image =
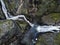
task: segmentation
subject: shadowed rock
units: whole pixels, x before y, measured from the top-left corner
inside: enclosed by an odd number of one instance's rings
[[[21,31],[20,32],[21,28],[19,28],[15,21],[4,21],[6,22],[2,21],[3,23],[0,24],[0,29],[1,29],[0,33],[1,31],[0,36],[0,45],[5,44],[3,43],[7,44],[13,42],[15,40],[20,36],[21,36],[22,32]],[[4,28],[5,28],[5,29],[4,30]],[[14,38],[15,36],[15,39]]]

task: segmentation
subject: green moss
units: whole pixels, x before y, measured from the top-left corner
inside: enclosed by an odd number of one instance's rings
[[[41,4],[38,5],[38,9],[36,13],[36,15],[39,15],[37,16],[45,14],[47,13],[47,14],[55,10],[55,9],[57,5],[55,1],[53,0],[42,0]]]
[[[47,43],[44,38],[43,36],[39,36],[38,40],[36,44],[37,45],[43,45],[41,44],[47,45]]]
[[[49,14],[43,18],[46,20],[50,20],[51,18],[52,22],[58,22],[60,19],[60,13],[53,13]]]
[[[53,14],[49,14],[52,19],[56,21],[60,20],[60,13],[51,13]]]
[[[0,21],[0,24],[4,23]]]
[[[54,42],[58,45],[60,45],[60,32],[55,38]]]
[[[0,20],[0,24],[2,24],[6,22],[10,22],[9,23],[13,21],[9,20]]]

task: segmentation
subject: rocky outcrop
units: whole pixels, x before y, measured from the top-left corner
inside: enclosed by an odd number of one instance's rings
[[[18,26],[15,21],[7,20],[2,21],[4,20],[0,21],[0,45],[4,45],[3,44],[7,45],[15,40],[20,36],[21,36],[22,32],[21,27]]]

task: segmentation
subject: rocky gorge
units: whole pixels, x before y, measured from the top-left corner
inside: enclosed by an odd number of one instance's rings
[[[35,0],[35,2],[34,4],[32,0],[30,3],[30,0],[4,0],[4,1],[6,5],[6,9],[7,7],[8,12],[14,16],[18,15],[19,14],[24,14],[29,21],[33,23],[35,23],[35,22],[39,24],[43,24],[54,25],[60,25],[60,3],[59,2],[60,0]],[[6,17],[5,17],[3,12],[1,8],[1,3],[0,6],[0,45],[24,45],[19,42],[22,40],[22,39],[24,35],[30,28],[30,27],[25,21],[21,21],[15,20],[17,21],[10,20],[6,20]],[[35,45],[60,45],[60,41],[59,43],[60,39],[60,33],[43,33],[45,34],[40,34],[37,41]],[[21,8],[20,10],[21,1],[23,4]],[[37,1],[38,3],[39,4],[36,3]]]

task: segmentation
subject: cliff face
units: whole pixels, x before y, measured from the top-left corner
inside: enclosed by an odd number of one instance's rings
[[[38,23],[42,22],[46,24],[51,25],[51,24],[54,25],[60,25],[60,3],[59,2],[60,0],[55,1],[57,0],[37,0],[38,4],[37,5],[36,0],[35,1],[35,6],[34,3],[31,3],[32,2],[29,0],[4,0],[4,1],[6,5],[6,9],[7,7],[8,12],[15,16],[15,15],[20,14],[25,14],[26,18],[32,22],[38,22]],[[27,24],[26,22],[22,21],[15,21],[15,22],[11,20],[6,20],[1,8],[1,3],[0,5],[0,39],[1,37],[0,42],[2,44],[1,42],[5,43],[5,39],[6,41],[7,39],[6,43],[7,43],[7,42],[9,43],[10,43],[9,40],[11,41],[12,42],[12,43],[10,45],[15,45],[19,44],[20,39],[20,35],[22,37],[25,35],[21,33],[26,33],[25,29],[26,30],[28,30],[30,28]],[[44,34],[40,34],[37,41],[36,45],[60,45],[60,33],[46,33]],[[15,40],[14,38],[13,41],[14,39],[13,43],[12,41],[13,40],[10,40],[11,39],[13,38],[11,37],[15,37]],[[21,1],[23,4],[20,9]],[[2,35],[3,37],[6,36],[3,40]],[[5,45],[9,45],[8,44],[5,44]],[[28,2],[30,1],[30,3]],[[17,36],[15,35],[19,35]],[[33,0],[32,1],[33,2]],[[17,39],[16,36],[17,38],[18,37]]]

